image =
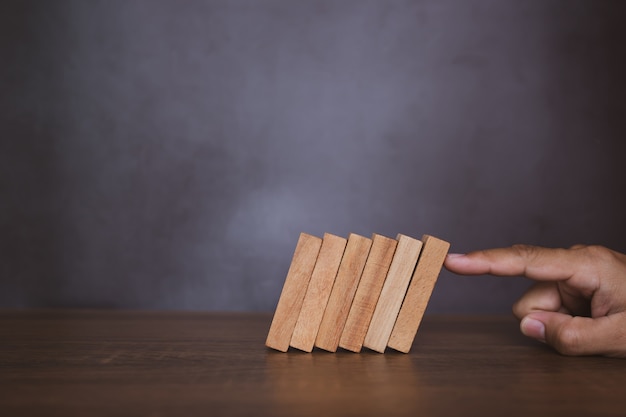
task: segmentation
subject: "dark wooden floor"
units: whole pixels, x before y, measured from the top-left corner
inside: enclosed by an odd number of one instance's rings
[[[0,311],[0,415],[83,416],[139,415],[152,416],[330,416],[403,416],[626,416],[626,360],[593,357],[571,358],[560,356],[543,345],[527,340],[518,333],[517,321],[508,317],[426,316],[410,354],[365,352],[357,354],[342,351],[335,354],[318,351],[308,354],[295,351],[280,353],[265,349],[264,342],[271,316],[266,314],[222,313],[168,313],[80,311]]]

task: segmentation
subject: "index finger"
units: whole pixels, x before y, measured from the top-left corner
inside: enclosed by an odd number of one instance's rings
[[[500,276],[524,276],[535,280],[550,281],[568,280],[574,276],[581,266],[581,260],[579,254],[571,250],[546,248],[527,245],[515,245],[511,247],[483,250],[461,255],[449,255],[444,264],[447,269],[458,274],[469,275],[477,275],[488,274]]]

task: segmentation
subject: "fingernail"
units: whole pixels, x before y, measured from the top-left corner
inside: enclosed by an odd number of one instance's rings
[[[448,253],[447,257],[448,256],[450,258],[455,258],[465,256],[465,254],[457,253]]]
[[[521,320],[520,327],[521,331],[524,335],[541,341],[545,341],[545,325],[541,321],[527,317],[526,317]]]

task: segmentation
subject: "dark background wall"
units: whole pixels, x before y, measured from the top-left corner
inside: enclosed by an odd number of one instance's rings
[[[552,247],[596,242],[626,252],[625,77],[625,2],[553,0],[343,1],[83,1],[41,1],[0,2],[0,307],[99,307],[246,310],[271,310],[275,307],[299,232],[421,235],[427,232],[450,241],[455,252],[524,242]],[[431,302],[429,312],[505,312],[528,284],[525,280],[482,277],[462,278],[443,272]]]

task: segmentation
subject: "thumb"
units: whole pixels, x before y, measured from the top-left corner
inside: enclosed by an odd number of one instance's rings
[[[600,354],[614,356],[624,356],[626,353],[620,345],[617,335],[623,332],[620,324],[615,316],[605,316],[597,318],[574,316],[558,312],[537,311],[529,314],[523,318],[520,324],[520,328],[523,334],[546,343],[564,355],[572,356]]]

